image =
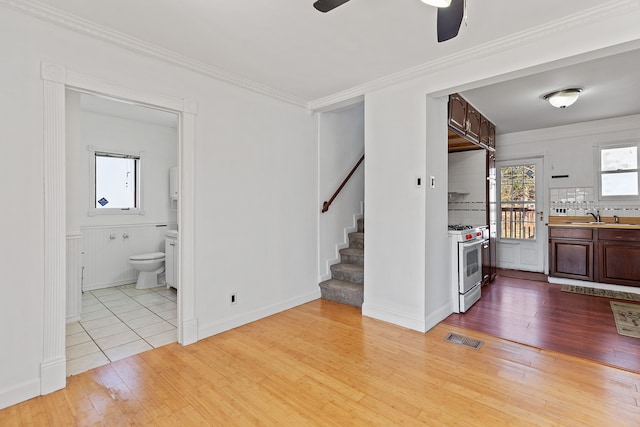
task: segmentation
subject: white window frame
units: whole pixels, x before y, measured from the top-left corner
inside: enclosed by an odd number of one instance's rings
[[[123,150],[106,149],[88,146],[89,156],[89,193],[90,197],[89,204],[88,216],[109,215],[144,215],[143,202],[142,170],[143,160],[143,152],[131,152]],[[136,175],[136,208],[95,208],[96,198],[96,155],[107,154],[112,155],[115,157],[137,158]]]
[[[599,201],[633,201],[640,200],[640,141],[628,141],[626,142],[620,142],[612,144],[594,146],[594,168],[595,172],[594,176],[595,184],[595,188],[597,188]],[[624,172],[637,172],[638,182],[638,195],[627,195],[605,196],[602,195],[602,191],[601,178],[603,174],[617,173],[615,172],[603,172],[601,169],[601,156],[602,150],[606,150],[627,147],[636,147],[636,154],[638,157],[637,161],[638,169],[629,169]]]

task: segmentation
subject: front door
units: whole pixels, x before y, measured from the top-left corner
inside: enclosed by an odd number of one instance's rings
[[[544,272],[545,247],[547,240],[546,228],[544,224],[543,181],[543,162],[541,158],[533,158],[521,160],[497,162],[498,224],[498,235],[497,266],[501,268],[540,272]]]

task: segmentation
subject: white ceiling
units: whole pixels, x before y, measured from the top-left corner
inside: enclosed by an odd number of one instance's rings
[[[108,0],[40,0],[40,4],[48,5],[63,12],[184,56],[212,68],[259,84],[308,102],[326,97],[395,73],[452,55],[459,51],[486,43],[602,5],[602,0],[468,0],[468,27],[463,25],[458,38],[439,44],[435,40],[436,9],[416,0],[353,0],[324,15],[312,8],[313,0]],[[613,102],[605,97],[606,90],[618,94],[640,86],[637,70],[638,54],[528,77],[524,80],[508,82],[463,92],[470,101],[496,124],[500,133],[550,126],[640,112],[640,102],[627,97],[629,102]],[[563,111],[553,109],[537,98],[548,91],[574,85],[585,86],[585,92],[577,104]],[[617,64],[616,59],[624,61],[623,65]]]

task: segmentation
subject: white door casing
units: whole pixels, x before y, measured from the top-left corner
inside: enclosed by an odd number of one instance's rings
[[[66,254],[65,247],[66,233],[65,158],[66,143],[65,122],[65,90],[70,89],[124,100],[173,112],[179,116],[178,160],[180,195],[178,206],[179,243],[178,262],[178,340],[181,344],[186,345],[197,341],[197,321],[195,314],[194,246],[195,242],[194,218],[195,118],[197,111],[197,103],[191,100],[176,98],[128,88],[68,70],[63,65],[41,62],[41,78],[43,82],[44,203],[44,262],[43,351],[40,372],[40,394],[47,394],[66,387],[65,329],[66,271]]]

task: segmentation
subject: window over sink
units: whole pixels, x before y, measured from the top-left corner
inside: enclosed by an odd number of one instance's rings
[[[637,199],[639,195],[638,148],[638,144],[621,145],[602,147],[598,147],[598,160],[599,170],[598,183],[600,200],[619,199]]]

